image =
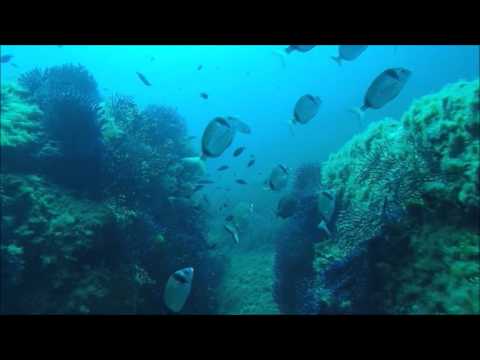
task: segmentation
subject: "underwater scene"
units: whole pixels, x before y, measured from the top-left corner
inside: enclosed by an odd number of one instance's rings
[[[1,314],[203,314],[211,315],[354,314],[480,314],[480,123],[479,46],[367,45],[204,46],[2,45],[0,49],[1,111],[0,115],[1,281]]]

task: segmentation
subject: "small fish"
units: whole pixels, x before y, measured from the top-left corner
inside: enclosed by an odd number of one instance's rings
[[[151,86],[151,84],[146,78],[144,75],[138,72],[136,72],[137,75],[142,82],[147,86]]]
[[[204,185],[200,185],[202,184],[198,185],[194,188],[193,192],[197,192],[197,191],[202,189],[203,187],[204,189]]]
[[[237,183],[243,185],[247,185],[247,182],[241,179],[238,179],[234,181]]]
[[[218,171],[223,171],[228,169],[230,167],[226,165],[222,165],[224,166],[220,166],[217,170]]]
[[[210,184],[214,184],[214,181],[205,179],[204,180],[200,180],[199,179],[198,184],[206,185]]]
[[[150,59],[150,63],[151,62],[155,61],[155,57],[154,56],[150,56],[149,61]]]
[[[192,141],[192,140],[196,139],[196,136],[189,136],[189,138],[188,136],[186,140],[188,141]]]
[[[366,49],[369,46],[365,45],[340,45],[338,48],[338,56],[330,57],[335,61],[336,61],[338,65],[342,65],[342,60],[347,61],[352,61],[359,57]]]
[[[248,168],[254,165],[256,160],[254,159],[253,159],[249,161],[247,165],[247,169]]]
[[[350,110],[359,117],[360,123],[364,115],[364,112],[368,109],[379,109],[397,97],[411,76],[412,72],[410,70],[403,68],[391,68],[384,71],[373,80],[364,97],[364,104],[359,108],[354,108]]]
[[[235,218],[234,217],[233,215],[228,215],[225,219],[225,220],[230,222],[231,221]]]
[[[201,95],[200,96],[204,99],[206,99],[204,100],[208,99],[208,97],[209,97],[207,93],[203,92],[199,94]]]
[[[217,247],[217,243],[210,243],[212,244],[208,244],[207,247],[208,250],[213,250]]]
[[[0,63],[8,63],[14,56],[15,55],[8,54],[6,55],[4,55],[0,56]]]
[[[10,65],[15,68],[18,68],[18,65],[14,63],[11,63]]]
[[[165,286],[164,293],[164,302],[167,308],[171,311],[177,313],[181,311],[187,300],[190,294],[192,282],[193,280],[194,270],[191,266],[177,271],[170,276]]]
[[[233,156],[236,157],[240,155],[245,149],[245,147],[241,147],[237,148],[233,153]]]
[[[199,65],[197,68],[197,71],[200,71],[203,67],[203,65]]]
[[[232,236],[236,244],[239,244],[239,238],[237,229],[233,226],[234,225],[230,223],[226,223],[225,222],[224,227]]]
[[[285,50],[286,53],[288,54],[292,52],[293,51],[298,51],[304,53],[309,51],[313,49],[316,45],[289,45]]]

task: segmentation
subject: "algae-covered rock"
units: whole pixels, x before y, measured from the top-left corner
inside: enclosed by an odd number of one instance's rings
[[[322,183],[338,192],[338,210],[332,238],[315,246],[314,268],[317,275],[310,291],[317,300],[317,312],[373,313],[380,312],[433,313],[478,313],[478,273],[478,215],[480,207],[479,112],[479,81],[453,83],[437,93],[416,100],[400,121],[389,119],[370,125],[366,131],[356,136],[322,165]]]
[[[430,314],[434,313],[465,314],[480,314],[480,234],[473,231],[461,228],[431,224],[421,228],[412,236],[410,245],[411,255],[405,258],[403,262],[393,270],[385,291],[388,312],[403,313]]]
[[[34,312],[58,312],[63,305],[62,298],[55,294],[56,289],[62,288],[66,292],[82,277],[78,262],[86,263],[97,260],[87,258],[105,246],[105,235],[112,223],[112,218],[107,207],[90,201],[77,199],[62,189],[46,182],[44,178],[36,176],[23,176],[2,174],[0,194],[2,206],[2,220],[1,233],[5,256],[16,256],[22,259],[22,281],[17,283],[9,283],[2,285],[6,295],[4,299],[6,312],[32,312],[32,303],[39,307]]]
[[[42,113],[38,107],[30,100],[26,91],[14,84],[2,84],[1,88],[0,131],[0,146],[2,171],[10,170],[29,169],[33,167],[34,157],[41,147],[44,139],[43,127],[41,121]]]

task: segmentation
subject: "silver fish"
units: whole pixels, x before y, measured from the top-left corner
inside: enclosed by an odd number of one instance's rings
[[[294,109],[294,113],[292,123],[306,124],[316,116],[319,110],[320,106],[322,102],[318,96],[314,96],[309,94],[306,94],[299,98],[296,104]]]
[[[338,56],[330,57],[335,61],[336,61],[338,65],[342,65],[342,61],[352,61],[359,57],[366,49],[369,45],[340,45],[338,48]]]
[[[194,270],[191,266],[177,271],[170,276],[166,284],[164,291],[164,302],[168,309],[174,312],[180,312],[185,304],[190,294],[192,282],[193,280]]]
[[[232,144],[234,137],[235,133],[235,129],[225,118],[221,117],[217,117],[209,123],[204,131],[202,138],[202,155],[213,158],[221,156],[226,149]]]
[[[229,222],[224,224],[224,228],[231,234],[233,238],[235,243],[238,244],[239,244],[239,239],[238,232],[236,228],[233,224]]]
[[[375,109],[380,109],[399,95],[399,94],[409,79],[412,73],[410,70],[403,68],[392,68],[386,70],[376,77],[369,87],[364,98],[364,104],[359,108],[354,108],[350,110],[357,115],[361,121],[366,110],[370,108]]]
[[[272,171],[267,181],[266,180],[266,184],[269,189],[273,191],[279,191],[286,187],[286,186],[288,182],[288,178],[289,176],[288,171],[284,165],[278,164]]]

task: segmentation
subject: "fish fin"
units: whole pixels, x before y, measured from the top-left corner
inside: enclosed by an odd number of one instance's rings
[[[286,51],[272,51],[272,54],[280,58],[282,68],[285,68],[286,66]]]
[[[294,130],[294,126],[296,122],[294,118],[291,119],[291,120],[287,122],[288,126],[289,126],[290,134],[293,136],[295,136]]]
[[[365,113],[365,111],[367,108],[364,104],[361,108],[355,107],[354,107],[348,110],[357,116],[359,122],[359,126],[362,127]]]
[[[342,60],[340,56],[332,56],[331,59],[334,60],[340,67],[342,64]]]
[[[234,240],[236,244],[239,244],[239,237],[237,232],[236,231],[234,232],[233,233]]]

